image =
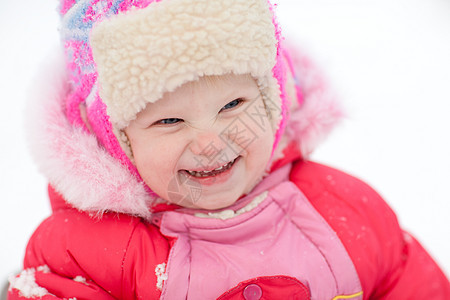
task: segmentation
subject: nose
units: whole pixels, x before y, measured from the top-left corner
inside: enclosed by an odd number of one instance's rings
[[[226,144],[224,140],[223,140],[219,131],[211,127],[207,128],[197,129],[193,139],[190,145],[190,149],[192,153],[199,156],[203,156],[211,160],[212,160],[226,148]]]

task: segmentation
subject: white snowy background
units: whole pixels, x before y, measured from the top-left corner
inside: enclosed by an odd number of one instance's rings
[[[365,180],[381,193],[396,212],[403,227],[414,234],[449,275],[450,268],[450,0],[345,0],[279,0],[278,15],[286,36],[298,41],[316,60],[325,71],[347,109],[348,117],[313,155],[313,159],[340,168]],[[1,139],[0,158],[0,281],[6,281],[7,275],[20,269],[27,241],[35,228],[51,211],[46,197],[46,181],[38,172],[29,156],[24,134],[23,110],[28,96],[28,88],[38,70],[38,66],[58,43],[56,0],[0,0],[0,7],[0,124]]]

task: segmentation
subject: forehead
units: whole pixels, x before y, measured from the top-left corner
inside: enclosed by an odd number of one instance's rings
[[[202,77],[197,80],[188,82],[175,89],[174,91],[164,93],[163,96],[154,103],[150,103],[149,105],[157,104],[170,99],[176,100],[179,99],[190,99],[192,103],[197,100],[215,98],[213,99],[222,98],[226,99],[229,97],[236,96],[241,93],[245,94],[250,93],[259,92],[258,86],[253,78],[249,75],[243,75],[225,74],[227,75],[213,76],[206,76]]]
[[[207,88],[221,88],[225,87],[229,88],[230,87],[241,88],[245,86],[252,86],[257,84],[250,74],[234,75],[236,74],[228,73],[230,74],[220,75],[204,76],[199,78],[198,80],[187,82],[178,89],[183,89],[183,87],[186,89],[199,90]]]

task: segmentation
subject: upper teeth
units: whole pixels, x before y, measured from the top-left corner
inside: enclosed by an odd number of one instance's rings
[[[223,169],[227,169],[229,167],[233,164],[235,160],[233,160],[219,167],[209,171],[192,171],[186,170],[191,176],[200,177],[205,177],[210,175],[210,173],[211,173],[223,170]]]

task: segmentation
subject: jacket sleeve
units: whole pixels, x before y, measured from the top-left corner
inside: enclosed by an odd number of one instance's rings
[[[93,282],[80,277],[69,278],[53,272],[45,265],[35,268],[28,268],[23,271],[10,282],[10,287],[8,291],[8,300],[37,299],[49,300],[62,299],[106,299],[110,300],[115,298]]]
[[[92,217],[72,209],[57,211],[39,226],[31,238],[27,247],[24,263],[24,271],[11,281],[8,299],[20,299],[38,297],[45,299],[146,299],[158,299],[161,292],[157,289],[158,277],[155,273],[156,267],[166,261],[168,252],[168,243],[155,226],[145,223],[141,219],[123,215],[105,213],[102,217]]]
[[[291,179],[312,203],[312,204],[336,232],[352,260],[358,273],[364,293],[364,299],[450,299],[450,283],[438,266],[416,239],[401,229],[394,213],[381,197],[368,185],[353,177],[337,170],[316,163],[305,161],[300,161],[294,165],[291,175]]]

